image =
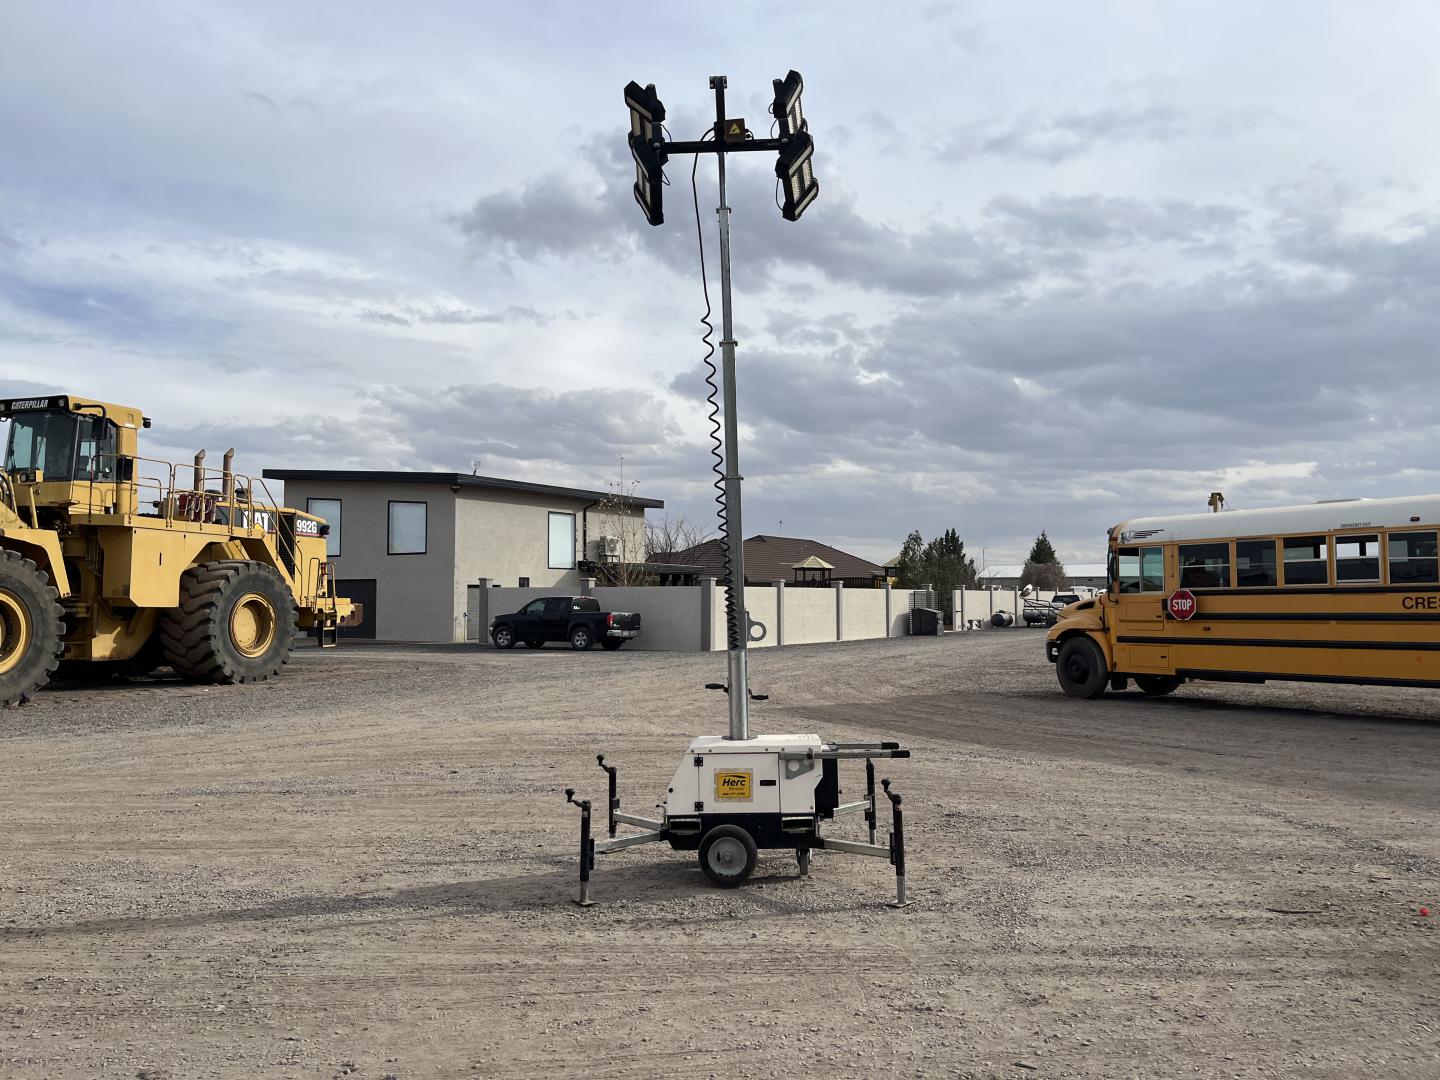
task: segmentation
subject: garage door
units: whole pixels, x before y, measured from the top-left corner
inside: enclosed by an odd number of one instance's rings
[[[376,579],[337,579],[336,586],[338,595],[348,598],[363,605],[363,619],[358,626],[343,628],[339,631],[340,637],[372,639],[376,637],[377,614],[376,599]]]

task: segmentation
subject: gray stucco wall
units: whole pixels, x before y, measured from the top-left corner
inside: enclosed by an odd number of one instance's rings
[[[423,484],[331,483],[288,481],[285,486],[285,503],[304,510],[309,498],[341,499],[341,553],[333,559],[338,578],[376,579],[376,637],[387,640],[449,640],[457,623],[454,606],[453,569],[455,558],[455,498],[447,486]],[[389,501],[427,503],[427,551],[423,554],[388,555],[388,525]]]

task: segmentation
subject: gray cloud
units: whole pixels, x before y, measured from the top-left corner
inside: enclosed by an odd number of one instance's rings
[[[1002,157],[1038,161],[1053,165],[1080,155],[1101,144],[1123,142],[1169,142],[1187,136],[1195,130],[1193,119],[1185,111],[1159,103],[1140,106],[1116,106],[1085,111],[1073,110],[1048,116],[1032,110],[1012,119],[998,120],[957,129],[939,141],[935,154],[940,161],[961,162],[986,157]]]
[[[1311,20],[1224,0],[1206,10],[1216,34],[1176,35],[1164,20],[1022,4],[977,29],[953,6],[827,21],[742,3],[731,21],[806,38],[805,77],[823,195],[798,225],[779,221],[769,163],[754,154],[731,171],[748,519],[889,556],[907,528],[959,527],[968,542],[1018,556],[1039,529],[1092,558],[1104,528],[1123,514],[1197,506],[1218,485],[1238,504],[1436,488],[1430,408],[1440,307],[1435,172],[1412,128],[1435,94],[1404,44],[1434,38],[1436,15],[1408,8],[1380,38],[1366,13],[1337,8]],[[574,6],[548,22],[521,6],[485,15],[484,34],[501,65],[475,65],[476,15],[463,5],[346,20],[338,7],[225,9],[200,0],[185,24],[102,6],[78,22],[55,5],[25,5],[6,21],[8,62],[0,67],[0,233],[0,323],[0,372],[143,404],[158,420],[148,439],[220,444],[237,416],[256,418],[236,434],[256,464],[464,468],[598,486],[620,452],[648,490],[698,519],[710,513],[691,316],[699,291],[687,160],[671,162],[665,228],[647,228],[632,201],[614,50],[637,47],[633,30]],[[703,79],[683,43],[704,40],[705,16],[676,9],[672,54],[649,54],[681,138],[707,124]],[[737,70],[731,100],[758,130],[769,79]],[[701,167],[699,203],[714,278],[713,168]],[[505,97],[510,63],[533,74],[523,108]],[[856,35],[884,78],[855,78]],[[583,46],[551,28],[589,26]],[[276,407],[277,376],[294,408]],[[57,39],[74,63],[52,63]]]

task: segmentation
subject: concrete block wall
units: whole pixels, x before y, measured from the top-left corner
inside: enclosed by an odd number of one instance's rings
[[[702,649],[701,586],[676,586],[672,587],[597,587],[590,591],[605,611],[639,612],[642,617],[643,636],[626,644],[626,648],[655,651],[698,651]]]
[[[788,596],[785,590],[769,586],[747,586],[745,590],[745,601],[751,619],[764,625],[766,629],[766,637],[758,642],[751,640],[747,648],[773,647],[780,644],[779,607],[779,599],[782,594]],[[725,644],[722,639],[721,646]]]
[[[836,641],[836,591],[831,589],[804,587],[786,587],[785,592],[784,635],[783,644],[795,644],[831,642]]]
[[[767,627],[763,641],[749,643],[751,648],[858,640],[907,635],[911,590],[795,587],[779,583],[772,586],[747,586],[744,597],[751,618]],[[580,590],[594,596],[604,610],[640,612],[643,622],[644,636],[628,643],[625,648],[653,651],[726,651],[725,591],[711,578],[696,587],[596,587],[585,579]],[[557,589],[495,587],[482,578],[477,616],[482,636],[495,616],[514,612],[537,597],[557,594]]]
[[[837,598],[842,600],[843,628],[843,640],[861,640],[888,636],[885,620],[885,596],[883,590],[871,589],[846,589],[838,592]]]

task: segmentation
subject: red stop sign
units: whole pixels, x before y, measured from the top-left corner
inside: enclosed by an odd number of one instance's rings
[[[1168,597],[1166,604],[1168,612],[1172,618],[1182,621],[1190,619],[1197,611],[1197,601],[1195,596],[1190,590],[1182,588],[1177,590]]]

